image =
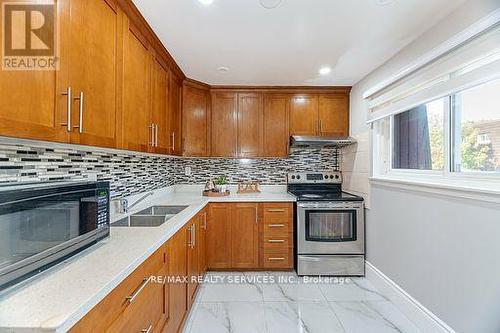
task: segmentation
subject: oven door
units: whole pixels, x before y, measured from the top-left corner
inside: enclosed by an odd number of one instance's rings
[[[364,254],[364,210],[362,202],[300,202],[298,205],[298,224],[297,241],[299,254]]]

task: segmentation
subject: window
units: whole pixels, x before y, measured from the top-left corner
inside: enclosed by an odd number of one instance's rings
[[[443,170],[444,164],[444,112],[447,99],[440,99],[432,102],[420,105],[410,110],[395,115],[393,119],[393,152],[392,169],[398,169],[440,170]]]
[[[453,126],[452,132],[453,144],[453,155],[452,159],[453,163],[453,171],[458,172],[500,172],[500,80],[496,80],[458,93],[453,96],[453,108],[452,112]]]
[[[430,102],[421,104],[406,111],[387,117],[390,128],[390,135],[382,133],[384,126],[374,126],[374,130],[378,136],[377,145],[386,145],[391,153],[383,153],[388,149],[376,148],[379,155],[378,162],[374,164],[381,173],[393,172],[394,174],[411,171],[420,173],[447,174],[468,174],[500,176],[500,80],[495,80],[477,86]],[[389,156],[390,163],[384,167],[385,161]],[[383,119],[377,123],[382,124],[386,123]]]

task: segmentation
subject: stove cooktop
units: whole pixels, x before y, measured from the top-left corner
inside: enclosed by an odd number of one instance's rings
[[[297,197],[297,201],[361,201],[365,200],[362,197],[351,194],[347,192],[315,192],[289,191],[289,193]]]

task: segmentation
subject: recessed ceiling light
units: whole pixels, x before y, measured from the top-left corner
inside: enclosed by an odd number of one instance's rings
[[[213,0],[198,0],[200,3],[206,6],[210,5],[215,1]]]
[[[222,66],[218,68],[217,71],[223,73],[225,73],[229,71],[229,68],[227,67]]]
[[[394,2],[396,0],[376,0],[376,4],[382,6],[388,5]]]
[[[321,67],[319,71],[320,75],[326,75],[330,74],[331,70],[331,67],[327,66],[323,66],[325,67]]]
[[[261,6],[267,9],[273,9],[277,7],[281,4],[282,0],[260,0],[260,4],[263,5]]]

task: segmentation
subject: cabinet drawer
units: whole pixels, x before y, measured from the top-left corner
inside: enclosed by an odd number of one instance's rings
[[[285,222],[278,221],[276,222],[265,222],[263,228],[264,236],[267,237],[279,237],[283,238],[288,236],[289,230],[290,232],[289,224]]]
[[[289,237],[287,236],[265,236],[264,239],[264,248],[279,248],[284,250],[288,248],[290,244],[289,241]]]
[[[164,308],[164,285],[150,280],[151,279],[146,279],[129,297],[126,302],[126,308],[121,314],[111,325],[107,330],[107,332],[152,332],[159,322],[163,314]]]
[[[290,220],[291,214],[292,205],[288,203],[267,203],[263,204],[263,212],[264,220],[275,219],[279,219],[285,221],[286,221]]]
[[[110,325],[115,325],[115,322],[121,318],[133,303],[138,303],[139,298],[134,299],[134,302],[130,303],[127,298],[140,288],[143,284],[145,279],[153,275],[158,275],[158,272],[162,272],[166,258],[166,246],[162,246],[134,271],[95,307],[72,328],[70,332],[87,332],[91,331],[100,332],[106,331]],[[143,294],[149,294],[150,286],[145,286],[141,292]],[[160,310],[163,311],[163,303],[161,303]],[[152,299],[151,302],[157,304]],[[155,294],[158,298],[161,296]]]
[[[279,251],[274,253],[272,252],[265,252],[263,262],[264,268],[291,268],[290,261],[290,251]]]

